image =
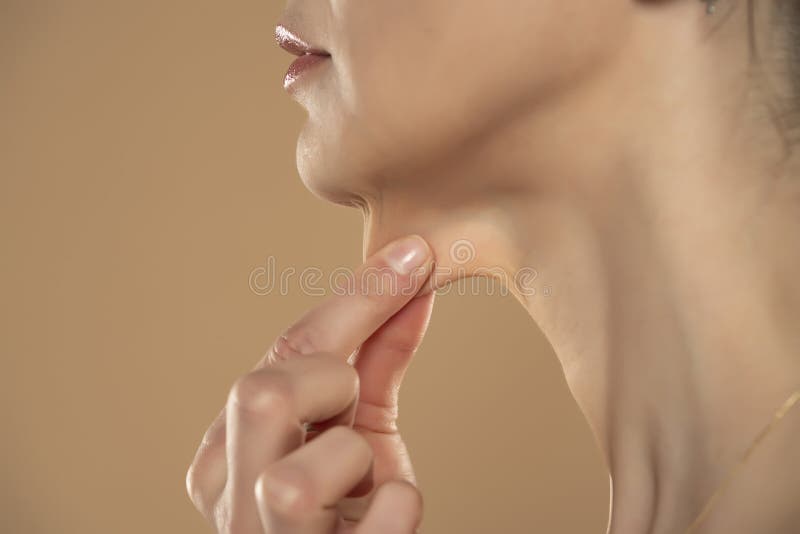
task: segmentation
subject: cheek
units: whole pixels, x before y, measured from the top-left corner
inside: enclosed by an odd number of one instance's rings
[[[598,63],[603,55],[617,47],[627,3],[597,0],[597,7],[577,7],[561,0],[498,0],[490,2],[459,0],[457,10],[452,0],[406,1],[404,9],[384,12],[388,2],[371,2],[372,8],[359,7],[358,15],[348,19],[347,74],[350,78],[351,114],[368,130],[368,137],[403,147],[429,146],[436,151],[445,139],[457,142],[459,138],[474,136],[499,118],[539,102],[545,93],[564,88]],[[391,24],[375,25],[373,20],[391,20]]]
[[[491,127],[501,120],[539,101],[545,92],[557,91],[575,79],[577,74],[597,63],[598,57],[614,47],[621,20],[608,6],[600,18],[587,7],[582,14],[561,0],[522,1],[500,0],[491,4],[461,0],[456,11],[451,0],[410,1],[400,4],[374,0],[370,2],[337,2],[335,11],[336,43],[332,86],[324,88],[322,103],[304,132],[307,167],[314,157],[319,165],[325,161],[325,173],[307,168],[306,177],[328,176],[314,185],[318,192],[328,185],[332,189],[322,194],[330,198],[335,188],[357,190],[409,161],[423,165]],[[374,21],[392,21],[388,24],[378,24]]]
[[[499,51],[493,42],[487,42],[477,22],[461,20],[462,25],[435,10],[407,18],[394,16],[391,25],[378,28],[368,23],[358,26],[359,19],[349,19],[348,41],[341,62],[341,97],[344,108],[342,133],[349,136],[344,142],[355,147],[363,160],[372,159],[371,165],[381,165],[385,171],[404,162],[413,161],[422,164],[477,132],[504,108],[515,106],[522,88],[536,86],[536,78],[545,76],[546,72],[517,71],[524,57],[524,51]]]

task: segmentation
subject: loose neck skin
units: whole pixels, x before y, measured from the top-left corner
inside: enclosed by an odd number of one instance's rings
[[[402,179],[364,196],[367,253],[398,236],[418,232],[433,245],[440,267],[501,269],[508,280],[523,267],[536,269],[535,295],[515,293],[555,348],[571,390],[591,426],[604,453],[612,480],[610,534],[679,533],[692,521],[715,488],[787,396],[800,385],[800,196],[800,180],[789,159],[781,166],[784,144],[769,116],[758,103],[764,97],[743,81],[742,68],[729,57],[747,57],[740,35],[727,37],[722,29],[713,46],[691,25],[642,23],[641,51],[629,51],[602,75],[546,106],[524,111],[486,135],[479,145],[427,170],[417,170],[412,185]],[[705,532],[769,532],[783,524],[800,524],[798,512],[784,496],[800,493],[800,477],[786,475],[800,445],[800,410],[795,409],[761,446],[707,521]],[[469,264],[455,264],[449,254],[452,243],[467,239],[477,254]],[[679,43],[656,62],[648,55],[662,42]],[[459,275],[455,269],[435,280],[439,286]]]

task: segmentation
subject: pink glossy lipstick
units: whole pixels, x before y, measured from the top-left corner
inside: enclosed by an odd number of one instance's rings
[[[330,58],[330,54],[320,47],[316,47],[311,45],[283,25],[278,23],[275,32],[275,38],[280,47],[298,57],[290,66],[284,78],[284,87],[287,91],[291,91],[296,84],[301,80],[304,74],[320,63]]]

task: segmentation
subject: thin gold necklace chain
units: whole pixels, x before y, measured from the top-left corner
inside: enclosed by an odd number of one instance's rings
[[[754,451],[757,447],[778,423],[791,409],[795,405],[800,401],[800,388],[792,393],[775,413],[771,420],[759,433],[745,452],[737,464],[730,470],[725,478],[708,500],[700,513],[693,522],[689,525],[684,534],[693,534],[696,530],[707,517],[717,500],[729,486],[731,482],[741,470]]]

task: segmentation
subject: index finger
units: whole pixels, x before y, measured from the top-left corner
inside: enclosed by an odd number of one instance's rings
[[[419,293],[431,273],[433,262],[433,255],[427,243],[420,236],[412,235],[392,242],[367,259],[365,263],[347,278],[346,287],[338,287],[336,294],[308,312],[286,330],[274,343],[267,356],[268,361],[284,360],[298,354],[326,353],[339,354],[346,359],[375,331]]]

